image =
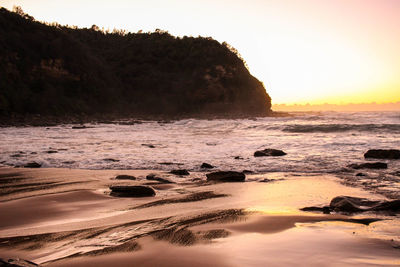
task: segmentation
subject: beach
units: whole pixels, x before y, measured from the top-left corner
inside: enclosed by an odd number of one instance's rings
[[[323,1],[313,0],[291,1],[101,1],[50,1],[6,0],[0,2],[0,267],[181,266],[253,267],[268,266],[400,266],[400,49],[400,1]]]
[[[221,266],[299,265],[304,266],[390,266],[399,264],[399,235],[400,225],[398,217],[389,214],[372,212],[351,214],[335,213],[327,214],[300,211],[303,207],[329,204],[332,198],[342,195],[378,200],[387,200],[384,196],[355,187],[346,186],[337,177],[330,175],[277,173],[259,174],[246,174],[246,182],[226,183],[207,182],[205,173],[193,172],[185,177],[158,170],[85,170],[54,168],[31,169],[27,168],[4,168],[0,169],[2,184],[0,212],[0,257],[25,259],[44,266],[200,266],[208,265]],[[144,185],[153,187],[157,195],[150,197],[111,197],[109,187],[115,185]],[[168,183],[145,179],[151,173],[175,183]],[[116,175],[133,175],[136,180],[115,180]]]
[[[0,259],[21,266],[154,266],[291,266],[391,266],[400,264],[399,171],[400,166],[398,144],[400,130],[398,112],[299,112],[286,117],[260,117],[240,119],[191,119],[164,121],[127,120],[46,126],[4,127],[0,129]]]

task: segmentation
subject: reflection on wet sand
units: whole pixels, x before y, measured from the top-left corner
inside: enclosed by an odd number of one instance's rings
[[[382,196],[342,185],[333,176],[291,176],[287,174],[269,173],[267,182],[258,182],[267,179],[263,174],[248,175],[248,183],[207,183],[204,173],[193,173],[186,179],[177,178],[169,187],[161,187],[162,183],[153,183],[157,196],[140,198],[121,198],[109,196],[110,184],[133,185],[143,185],[149,182],[145,178],[150,171],[99,171],[52,169],[27,170],[21,169],[1,169],[1,179],[9,179],[7,191],[20,184],[22,179],[30,179],[34,182],[52,182],[67,183],[72,181],[77,183],[59,187],[39,189],[31,192],[19,191],[0,195],[0,258],[18,257],[49,266],[162,266],[199,266],[210,265],[227,266],[304,265],[311,266],[330,265],[393,265],[398,263],[398,233],[400,226],[398,217],[373,213],[351,214],[320,214],[301,212],[300,208],[307,206],[318,206],[338,195],[349,195],[382,201]],[[117,174],[135,175],[136,180],[120,181],[112,179]],[[79,188],[78,183],[83,184],[85,188]],[[164,177],[169,174],[158,173]]]

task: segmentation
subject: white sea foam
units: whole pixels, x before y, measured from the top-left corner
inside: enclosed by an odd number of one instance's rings
[[[72,124],[53,127],[9,127],[0,129],[0,163],[5,166],[19,166],[31,161],[42,163],[44,167],[57,167],[99,169],[162,169],[167,170],[181,168],[199,171],[202,163],[207,162],[221,169],[238,170],[249,170],[260,172],[282,171],[287,172],[337,172],[350,163],[364,160],[363,155],[370,148],[400,148],[400,112],[364,112],[356,113],[323,112],[319,113],[295,113],[294,117],[274,117],[233,120],[205,120],[187,119],[169,123],[147,122],[132,125],[100,124],[86,125],[91,127],[84,129],[72,129]],[[265,148],[283,149],[287,154],[283,157],[254,157],[253,152]],[[390,161],[388,171],[399,170],[400,161]],[[58,151],[56,153],[46,153],[50,150]],[[234,159],[237,155],[242,159]]]

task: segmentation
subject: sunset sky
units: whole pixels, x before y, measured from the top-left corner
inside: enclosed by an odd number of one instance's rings
[[[301,104],[308,103],[315,104],[328,103],[337,104],[369,102],[396,102],[400,100],[400,1],[394,0],[209,0],[148,0],[144,1],[110,0],[1,0],[0,5],[11,10],[14,5],[21,6],[25,12],[42,21],[89,27],[93,24],[110,29],[117,28],[135,32],[139,30],[152,31],[158,28],[179,36],[210,36],[221,42],[226,41],[237,49],[246,61],[252,74],[262,81],[275,104]]]

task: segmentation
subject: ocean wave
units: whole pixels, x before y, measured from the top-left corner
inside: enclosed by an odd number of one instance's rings
[[[301,125],[295,124],[297,125],[290,125],[285,127],[282,131],[286,132],[299,133],[311,133],[320,132],[324,133],[339,132],[351,131],[362,132],[385,131],[393,133],[400,133],[400,124],[309,124]]]

